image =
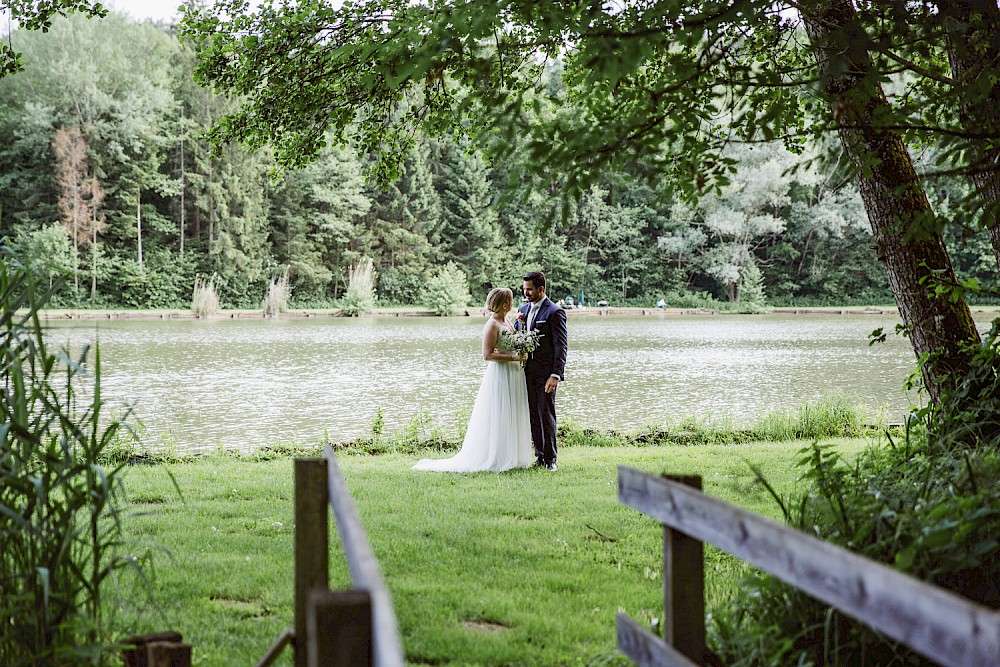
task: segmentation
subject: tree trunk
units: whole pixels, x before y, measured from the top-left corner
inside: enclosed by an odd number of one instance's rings
[[[955,0],[942,4],[941,15],[948,34],[948,52],[952,75],[962,101],[959,108],[961,122],[966,132],[972,135],[994,134],[991,138],[971,139],[970,178],[985,212],[985,224],[999,266],[1000,264],[1000,225],[997,218],[1000,207],[1000,137],[995,136],[1000,129],[1000,85],[993,83],[987,91],[982,90],[983,77],[993,76],[993,68],[1000,59],[1000,11],[995,0]]]
[[[93,227],[92,250],[92,274],[91,297],[92,302],[96,300],[97,274],[97,260],[98,256],[97,237],[97,227],[96,210]]]
[[[137,196],[137,254],[140,271],[143,270],[142,232],[141,219],[141,189]]]
[[[829,102],[838,125],[842,146],[857,172],[858,185],[872,226],[877,254],[885,267],[889,282],[918,359],[927,361],[921,365],[924,383],[932,400],[936,401],[968,368],[971,355],[968,343],[979,343],[979,336],[965,300],[932,295],[932,280],[957,281],[941,235],[931,230],[932,210],[900,134],[877,126],[891,118],[892,112],[879,82],[872,74],[872,60],[858,36],[862,30],[850,0],[826,0],[803,3],[803,16]]]
[[[184,142],[183,137],[180,146],[180,168],[181,174],[180,205],[180,248],[179,246],[180,255],[183,259],[184,252],[185,236],[185,192],[186,186],[185,181]]]

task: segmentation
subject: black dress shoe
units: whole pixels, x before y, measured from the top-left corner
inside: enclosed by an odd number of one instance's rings
[[[548,463],[544,464],[547,469],[551,471],[556,471],[557,467],[555,463],[551,462],[552,463]]]
[[[532,465],[531,463],[531,467],[545,467],[546,465],[541,459],[537,459]]]

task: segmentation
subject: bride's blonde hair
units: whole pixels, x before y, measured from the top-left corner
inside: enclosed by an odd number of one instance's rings
[[[511,290],[505,287],[498,287],[491,290],[488,295],[486,301],[486,308],[492,312],[497,313],[506,307],[507,311],[511,309],[513,301],[513,294]]]

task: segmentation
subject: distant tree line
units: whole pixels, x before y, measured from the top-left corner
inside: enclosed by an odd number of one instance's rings
[[[562,197],[512,187],[531,147],[525,143],[489,165],[466,139],[417,137],[395,180],[384,189],[365,180],[375,163],[352,152],[325,147],[314,163],[276,176],[270,148],[248,153],[233,145],[213,155],[203,134],[237,103],[193,83],[194,54],[170,26],[137,23],[113,13],[98,21],[77,16],[55,20],[49,34],[17,30],[11,37],[27,69],[0,79],[0,224],[2,235],[48,279],[68,278],[53,303],[77,307],[186,307],[196,278],[213,277],[223,307],[260,308],[271,280],[287,271],[293,307],[333,305],[346,294],[350,268],[371,259],[380,304],[422,304],[429,281],[458,266],[476,301],[493,285],[516,285],[526,268],[543,268],[551,278],[553,296],[651,304],[663,296],[670,305],[696,305],[711,298],[748,303],[838,303],[891,301],[884,272],[875,254],[866,215],[855,187],[780,145],[736,146],[727,155],[740,165],[720,192],[701,197],[697,203],[642,175],[650,170],[640,162],[606,171],[566,209]],[[947,239],[960,275],[988,282],[995,273],[989,240],[956,230]],[[942,205],[964,197],[962,181],[941,179],[931,195]],[[562,87],[559,63],[545,70],[549,87]]]

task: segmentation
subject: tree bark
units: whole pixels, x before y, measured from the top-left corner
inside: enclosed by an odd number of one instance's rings
[[[142,231],[141,214],[141,188],[137,196],[137,255],[140,271],[144,270],[143,269]]]
[[[96,301],[97,274],[97,259],[98,255],[97,236],[98,225],[95,212],[95,217],[93,227],[92,252],[92,274],[91,297],[92,302]]]
[[[878,125],[892,117],[892,110],[874,73],[871,58],[859,36],[862,30],[850,0],[823,0],[803,3],[803,16],[826,94],[839,127],[842,146],[857,172],[857,182],[874,233],[876,251],[884,266],[903,321],[921,365],[924,383],[931,399],[937,402],[943,390],[953,386],[956,379],[967,371],[971,357],[969,343],[979,343],[979,336],[964,297],[953,301],[947,295],[935,296],[932,291],[933,281],[957,282],[942,236],[931,227],[932,210],[901,135]]]
[[[185,203],[186,175],[184,159],[184,138],[182,137],[180,145],[180,170],[181,174],[180,205],[180,249],[179,247],[181,257],[183,258],[185,247]]]
[[[998,265],[1000,265],[1000,225],[997,218],[1000,205],[1000,133],[1000,85],[989,80],[1000,62],[1000,11],[995,0],[953,0],[941,6],[941,16],[948,35],[948,53],[952,74],[960,100],[959,113],[963,128],[971,135],[994,134],[989,138],[970,139],[971,156],[969,177],[984,209],[985,223]]]

